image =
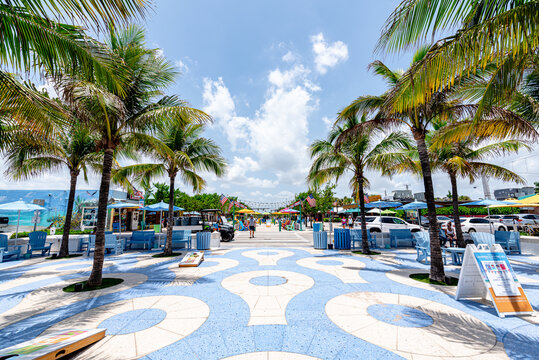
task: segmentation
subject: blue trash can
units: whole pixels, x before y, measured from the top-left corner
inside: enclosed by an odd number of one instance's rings
[[[336,228],[334,231],[334,248],[337,249],[346,250],[350,250],[351,248],[350,230],[348,229],[340,229]]]
[[[321,231],[317,232],[313,232],[313,244],[315,249],[327,249],[327,232]]]
[[[314,223],[313,226],[313,232],[318,232],[322,231],[322,227],[321,225],[323,224],[319,223]]]
[[[211,232],[198,232],[196,235],[196,242],[197,250],[206,250],[210,249],[211,239]]]

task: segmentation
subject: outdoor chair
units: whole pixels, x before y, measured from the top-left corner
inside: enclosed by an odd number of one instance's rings
[[[185,248],[189,250],[191,250],[192,247],[191,230],[173,230],[172,233],[172,248],[179,248],[181,247],[177,245],[184,245],[180,248]]]
[[[510,253],[514,252],[521,255],[520,238],[520,233],[512,231],[513,232],[505,231],[495,231],[494,235],[496,243],[500,245],[504,248],[505,252],[510,254]]]
[[[473,241],[476,246],[483,244],[490,246],[495,244],[495,237],[493,234],[482,232],[470,232],[469,234]]]
[[[415,246],[415,239],[413,235],[412,234],[411,230],[407,229],[391,229],[389,230],[390,236],[390,246],[397,247],[398,247],[399,243],[404,242],[410,242],[412,247]]]
[[[105,243],[104,245],[105,249],[105,253],[114,253],[115,255],[119,254],[123,252],[123,246],[118,241],[116,235],[110,234],[105,234]],[[86,251],[88,257],[90,254],[90,252],[95,251],[95,241],[96,235],[89,235],[88,239],[88,243]]]
[[[21,252],[22,245],[14,247],[14,249],[13,250],[9,250],[8,240],[8,236],[4,234],[0,234],[0,263],[4,261],[5,260],[12,259],[19,260]]]
[[[53,242],[48,242],[48,247],[46,244],[47,233],[42,231],[37,231],[29,233],[29,240],[28,244],[27,253],[31,257],[33,252],[35,251],[39,252],[40,250],[43,257],[45,254],[50,255],[50,250]]]
[[[142,245],[144,250],[147,246],[148,250],[152,249],[154,244],[155,238],[155,231],[138,231],[132,231],[132,236],[126,243],[126,248],[131,249],[133,245]]]
[[[247,226],[246,228],[242,221],[240,221],[239,224],[239,231],[246,231],[248,230]]]
[[[289,231],[293,231],[295,228],[295,222],[293,221],[288,225],[286,225],[286,230]]]
[[[89,244],[89,238],[88,238],[83,237],[79,239],[78,252],[85,252],[88,250]],[[105,235],[111,235],[112,233],[112,231],[104,231]],[[94,236],[94,240],[95,239],[95,235],[88,235],[90,236]]]
[[[360,247],[357,248],[362,248],[362,230],[360,229],[351,229],[350,232],[351,244],[351,248],[352,250],[356,249],[355,243],[358,242],[360,243]],[[376,240],[376,236],[371,234],[370,229],[367,229],[367,238],[369,243],[369,247],[372,248],[377,248]]]
[[[424,262],[426,265],[430,264],[430,258],[431,254],[430,245],[430,234],[426,231],[421,231],[417,232],[412,233],[416,243],[415,247],[417,252],[416,261],[420,262]],[[448,255],[444,248],[441,248],[443,261],[445,266],[447,263],[447,259]]]

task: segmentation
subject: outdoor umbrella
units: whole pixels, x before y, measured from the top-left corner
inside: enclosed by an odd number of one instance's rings
[[[246,214],[253,214],[256,212],[250,209],[243,209],[238,211],[235,213]]]
[[[462,204],[460,205],[467,206],[474,206],[474,205],[487,207],[487,211],[489,218],[490,231],[492,234],[492,224],[490,221],[490,207],[501,205],[509,205],[517,203],[515,202],[511,202],[495,200],[486,199]]]
[[[391,215],[396,214],[396,212],[391,210],[385,210],[381,211],[381,214],[384,215]]]
[[[281,210],[281,212],[289,214],[294,213],[298,213],[300,212],[294,209],[287,209],[289,208]]]
[[[372,209],[368,211],[367,212],[367,213],[372,214],[380,214],[381,212],[382,211],[378,208],[373,208],[375,209]]]
[[[114,203],[116,204],[111,204],[106,207],[109,209],[115,209],[134,208],[140,208],[140,205],[131,203]],[[119,212],[119,236],[121,236],[121,209]]]
[[[417,210],[418,213],[418,217],[419,225],[421,225],[421,216],[419,212],[420,209],[426,209],[428,205],[424,202],[416,201],[413,202],[409,203],[399,207],[395,209],[398,210]],[[439,205],[434,205],[437,207],[442,207]]]
[[[16,236],[15,236],[17,239],[19,229],[20,215],[21,211],[47,210],[45,209],[47,208],[41,207],[41,206],[29,203],[25,203],[21,198],[21,200],[9,203],[7,203],[0,205],[0,211],[18,211],[17,225],[16,230]]]
[[[161,202],[143,207],[143,208],[140,209],[146,211],[160,212],[160,225],[162,222],[162,217],[163,211],[169,211],[169,204],[166,203],[162,201]],[[173,206],[173,211],[180,211],[185,210],[182,208],[177,206]]]
[[[399,202],[385,201],[375,201],[377,202],[373,202],[365,204],[365,207],[368,208],[395,208],[403,205],[403,204]]]

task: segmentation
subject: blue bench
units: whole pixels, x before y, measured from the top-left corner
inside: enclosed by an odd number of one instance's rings
[[[409,229],[391,229],[389,230],[390,238],[390,246],[397,248],[400,242],[410,242],[412,247],[415,246],[416,240],[412,234],[411,230]],[[430,241],[430,236],[429,238],[429,243]]]
[[[351,248],[352,250],[356,249],[355,243],[359,242],[360,246],[356,248],[362,248],[362,230],[360,229],[350,229],[350,234]],[[367,239],[369,243],[369,247],[372,248],[377,248],[376,237],[376,235],[372,235],[369,228],[368,230],[367,228]]]
[[[510,253],[514,252],[521,255],[520,238],[520,233],[512,231],[513,232],[505,231],[495,231],[494,235],[496,243],[502,246],[505,252],[510,254]]]
[[[191,230],[173,230],[172,233],[172,248],[186,248],[190,250],[192,247],[192,245]],[[178,245],[182,245],[181,247]]]
[[[110,234],[105,234],[105,242],[104,246],[106,254],[108,252],[116,254],[123,252],[123,246],[118,241],[116,235]],[[96,235],[89,235],[88,239],[86,252],[88,257],[90,254],[90,252],[95,251],[95,241]]]
[[[133,245],[143,245],[143,249],[148,248],[149,251],[153,248],[155,239],[155,232],[152,230],[148,231],[133,231],[131,238],[127,240],[126,247],[127,248],[131,249]]]
[[[425,231],[420,231],[418,232],[414,232],[413,234],[416,244],[415,246],[417,253],[416,261],[420,262],[424,262],[426,264],[430,264],[431,251],[430,246],[430,234]],[[447,263],[447,259],[448,255],[443,247],[441,248],[443,261],[445,266]]]
[[[489,233],[481,232],[469,232],[470,236],[476,246],[482,244],[490,246],[495,244],[496,243],[494,235]]]
[[[34,251],[38,252],[41,251],[41,256],[50,255],[50,250],[53,242],[48,242],[48,247],[46,244],[47,233],[42,231],[36,231],[29,233],[29,240],[28,244],[27,253],[31,257]]]
[[[327,249],[327,232],[319,231],[315,232],[313,232],[313,245],[315,249]]]
[[[89,242],[89,238],[87,237],[81,237],[79,240],[78,248],[78,252],[85,252],[88,250]],[[112,231],[104,231],[105,235],[112,234]],[[90,236],[92,236],[91,234]],[[94,234],[93,236],[95,236]]]
[[[9,250],[8,240],[8,236],[4,234],[0,234],[0,263],[4,261],[5,260],[12,259],[19,260],[21,253],[21,251],[22,245],[14,247],[14,249],[13,250]]]

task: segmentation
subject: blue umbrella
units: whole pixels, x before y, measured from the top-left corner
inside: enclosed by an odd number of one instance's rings
[[[427,204],[425,202],[415,201],[396,208],[396,210],[417,210],[418,212],[418,217],[419,225],[421,225],[421,217],[419,213],[420,208],[421,209],[425,209],[427,208]],[[442,207],[439,205],[434,205],[437,207]]]
[[[18,211],[16,234],[15,236],[17,239],[18,235],[20,216],[21,211],[47,210],[45,208],[38,205],[29,203],[25,203],[21,198],[19,201],[17,201],[0,205],[0,212],[1,210],[10,211]]]
[[[385,201],[377,201],[373,202],[365,204],[365,207],[368,208],[395,208],[403,205],[403,204],[399,202]]]
[[[152,211],[169,211],[169,204],[165,203],[162,200],[161,202],[143,207],[141,210]],[[177,206],[173,206],[174,211],[178,211],[185,210],[182,208]]]

